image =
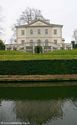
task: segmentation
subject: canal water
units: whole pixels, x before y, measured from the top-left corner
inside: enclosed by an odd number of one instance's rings
[[[9,87],[10,88],[0,88],[0,125],[4,125],[5,124],[9,125],[13,124],[30,125],[77,125],[77,87],[72,87],[73,86],[69,87],[33,87],[34,88],[29,87],[25,88],[21,87],[17,88],[13,88]]]

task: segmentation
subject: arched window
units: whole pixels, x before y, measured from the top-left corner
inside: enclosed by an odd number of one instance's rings
[[[33,40],[30,40],[30,46],[33,46]]]
[[[41,46],[41,42],[40,38],[37,42],[37,45],[40,46]]]
[[[57,44],[57,40],[54,40],[54,44]]]
[[[48,42],[49,42],[47,38],[45,41],[45,46],[48,46]]]

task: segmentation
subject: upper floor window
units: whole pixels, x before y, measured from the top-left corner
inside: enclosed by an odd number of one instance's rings
[[[25,30],[21,30],[21,35],[25,35]]]
[[[41,46],[41,42],[40,38],[37,42],[37,45],[40,46]]]
[[[33,34],[33,30],[31,28],[30,33],[31,34]]]
[[[45,29],[45,34],[48,34],[48,29]]]
[[[54,40],[54,44],[57,44],[57,40]]]
[[[58,34],[57,33],[57,29],[54,29],[54,35]]]
[[[38,30],[38,34],[41,34],[41,30],[39,28]]]

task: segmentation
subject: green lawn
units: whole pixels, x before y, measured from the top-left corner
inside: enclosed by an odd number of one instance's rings
[[[0,60],[44,60],[48,59],[46,60],[50,59],[48,60],[57,59],[77,59],[77,49],[73,50],[61,50],[53,51],[48,53],[40,54],[36,54],[23,52],[15,51],[0,51]]]

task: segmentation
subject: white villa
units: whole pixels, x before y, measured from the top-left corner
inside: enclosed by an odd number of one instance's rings
[[[62,31],[63,25],[55,24],[50,23],[48,20],[43,20],[39,18],[40,19],[37,19],[33,21],[28,24],[17,26],[16,27],[16,43],[14,44],[7,44],[6,46],[6,50],[10,49],[12,50],[16,50],[28,52],[34,52],[32,53],[39,52],[37,53],[44,52],[42,53],[54,50],[65,49],[72,49],[72,47],[71,43],[63,43],[65,42],[63,37],[62,39]]]

